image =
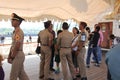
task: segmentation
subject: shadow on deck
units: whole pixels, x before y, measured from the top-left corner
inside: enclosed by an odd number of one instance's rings
[[[25,63],[24,67],[25,65],[25,70],[28,75],[30,79],[31,80],[39,80],[38,76],[39,78],[39,67],[40,59],[38,55],[28,55],[30,56],[26,56],[26,59],[24,65]],[[103,53],[103,57],[102,62],[100,66],[101,67],[96,67],[95,68],[94,63],[92,63],[91,64],[90,68],[87,68],[87,74],[88,80],[106,80],[107,69],[105,63],[105,53]],[[11,69],[11,65],[7,63],[6,59],[3,63],[3,67],[5,72],[5,80],[9,80],[10,71]],[[61,73],[56,75],[55,73],[52,73],[51,76],[52,77],[56,80],[63,80],[62,77],[63,79],[62,71]]]

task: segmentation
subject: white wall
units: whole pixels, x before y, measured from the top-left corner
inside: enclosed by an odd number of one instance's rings
[[[120,31],[119,24],[120,26],[120,21],[114,20],[113,23],[113,33],[115,36],[119,36],[120,38]]]

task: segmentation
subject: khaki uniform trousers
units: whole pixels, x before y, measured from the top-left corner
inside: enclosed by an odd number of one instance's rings
[[[60,51],[60,57],[62,69],[63,74],[64,78],[64,80],[70,80],[70,78],[68,74],[68,69],[67,68],[69,67],[72,77],[73,79],[75,76],[74,66],[72,60],[71,48],[61,48]],[[68,65],[68,67],[66,66]]]
[[[80,72],[81,77],[86,77],[86,70],[85,63],[84,59],[86,51],[85,47],[83,47],[80,51],[77,57],[77,60]]]
[[[10,75],[10,80],[17,80],[18,77],[19,79],[20,80],[29,80],[29,79],[25,71],[24,72],[24,67],[23,63],[25,59],[25,56],[23,52],[21,51],[19,51],[12,63],[12,67]]]
[[[50,67],[51,55],[51,48],[47,46],[41,46],[41,55],[40,60],[41,58],[40,67],[40,73],[39,71],[40,75],[39,73],[40,76],[44,76],[44,80],[48,80],[50,71],[50,69],[49,71]]]

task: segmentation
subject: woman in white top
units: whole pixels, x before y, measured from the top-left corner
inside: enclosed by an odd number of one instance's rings
[[[78,68],[77,59],[76,52],[78,47],[76,46],[76,42],[78,39],[79,32],[78,28],[75,27],[74,26],[72,31],[74,35],[74,37],[72,41],[72,59],[75,69],[76,73],[80,72],[79,71]]]

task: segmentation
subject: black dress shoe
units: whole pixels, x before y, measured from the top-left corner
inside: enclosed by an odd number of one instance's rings
[[[88,66],[87,64],[86,68],[90,68],[89,64]]]
[[[77,80],[77,78],[73,78],[73,80]]]
[[[50,67],[50,71],[55,71],[55,69],[51,68]]]
[[[81,80],[87,80],[87,77],[82,77]]]
[[[44,78],[44,75],[43,75],[38,78],[42,79]]]
[[[49,78],[47,79],[49,80],[53,80],[55,79]]]
[[[78,78],[80,78],[82,76],[78,74],[78,75],[75,76]]]

